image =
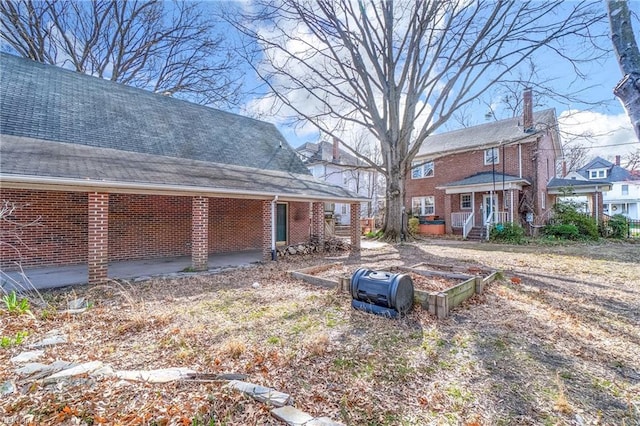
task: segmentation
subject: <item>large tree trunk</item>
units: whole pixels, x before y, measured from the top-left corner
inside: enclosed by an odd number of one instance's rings
[[[395,166],[391,166],[386,181],[386,192],[387,206],[385,218],[384,234],[384,238],[389,241],[398,242],[409,237],[407,219],[404,209],[405,188],[405,184],[404,180],[405,176],[404,172],[401,167]]]
[[[611,37],[621,70],[624,77],[614,89],[614,93],[621,101],[625,108],[634,128],[637,137],[640,139],[640,55],[631,24],[631,19],[627,1],[615,0],[607,1],[609,19],[611,28]]]

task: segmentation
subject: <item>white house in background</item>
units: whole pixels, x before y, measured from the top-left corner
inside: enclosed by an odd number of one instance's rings
[[[339,147],[339,141],[334,138],[333,143],[326,141],[322,141],[318,143],[305,143],[296,149],[297,153],[313,176],[328,183],[340,186],[346,189],[351,189],[354,193],[370,198],[370,202],[361,203],[360,217],[372,217],[377,214],[378,204],[378,192],[377,171],[366,168],[365,164],[354,156]],[[333,213],[337,224],[346,225],[350,224],[350,205],[346,203],[325,203],[325,213]]]
[[[603,209],[604,213],[610,215],[621,214],[631,219],[640,220],[640,179],[627,170],[620,166],[620,156],[615,156],[615,164],[600,157],[597,157],[581,168],[566,177],[569,178],[580,179],[586,181],[603,181],[612,184],[611,190],[603,193]]]

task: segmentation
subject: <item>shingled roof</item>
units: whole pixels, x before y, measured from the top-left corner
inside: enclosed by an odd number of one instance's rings
[[[198,105],[5,54],[0,55],[0,177],[4,187],[25,187],[55,189],[86,188],[142,192],[266,198],[276,195],[293,200],[364,201],[345,189],[314,179],[277,129],[272,124]]]
[[[606,178],[598,179],[607,182],[617,182],[631,180],[634,178],[631,172],[599,156],[593,159],[587,164],[576,171],[579,174],[585,178],[589,179],[589,170],[596,169],[607,169],[608,171]]]
[[[519,117],[511,118],[492,122],[444,133],[431,135],[425,140],[416,157],[433,158],[446,154],[468,151],[474,149],[483,149],[530,139],[532,140],[541,133],[549,129],[556,129],[557,125],[555,109],[547,109],[533,113],[534,131],[528,133],[524,131]]]
[[[0,90],[1,108],[0,127],[2,134],[27,137],[47,141],[63,142],[140,153],[188,159],[210,161],[218,163],[303,174],[310,174],[296,154],[273,124],[195,104],[75,72],[2,53],[0,57]]]

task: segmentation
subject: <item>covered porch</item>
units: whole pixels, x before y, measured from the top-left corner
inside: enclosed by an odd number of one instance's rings
[[[437,188],[445,191],[444,200],[445,218],[450,219],[445,221],[446,233],[459,233],[466,239],[474,228],[489,228],[497,223],[514,223],[519,222],[518,211],[521,193],[524,187],[531,184],[526,179],[500,173],[482,172]]]
[[[612,184],[605,181],[571,179],[553,178],[547,186],[549,195],[555,195],[556,199],[569,198],[586,197],[586,212],[598,222],[604,218],[604,208],[603,193],[612,190]]]

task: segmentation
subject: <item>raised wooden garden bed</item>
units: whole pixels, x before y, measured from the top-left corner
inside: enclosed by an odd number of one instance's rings
[[[405,273],[411,276],[414,286],[414,297],[415,303],[439,318],[446,318],[451,310],[476,294],[482,293],[486,285],[497,278],[499,273],[478,267],[454,267],[443,265],[421,263],[410,267],[392,267],[389,272],[398,273]],[[340,291],[349,292],[351,276],[356,267],[348,267],[339,262],[302,269],[297,271],[290,271],[291,276],[309,283],[329,288],[336,288]],[[426,269],[431,267],[441,269],[441,271]]]
[[[334,288],[338,287],[340,291],[349,291],[349,283],[354,268],[348,269],[340,262],[326,264],[310,267],[295,271],[290,271],[289,273],[293,278],[300,279],[306,282],[317,285],[329,288]]]

